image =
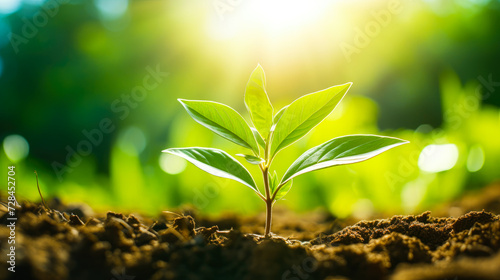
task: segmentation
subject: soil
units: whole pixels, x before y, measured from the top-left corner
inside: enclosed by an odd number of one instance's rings
[[[228,214],[215,220],[202,216],[191,210],[185,210],[180,214],[165,212],[154,218],[110,212],[104,214],[94,213],[86,206],[67,206],[53,200],[48,211],[39,204],[24,201],[16,210],[15,251],[15,273],[8,271],[9,238],[11,231],[7,225],[11,222],[5,208],[0,209],[0,279],[112,279],[121,280],[144,279],[286,279],[290,280],[317,279],[333,280],[340,279],[500,279],[500,186],[496,185],[484,190],[479,194],[443,207],[436,213],[449,213],[444,217],[437,217],[428,211],[417,215],[395,216],[390,218],[359,221],[340,220],[322,211],[299,215],[278,208],[274,213],[273,236],[265,238],[261,235],[265,216],[243,217]],[[474,212],[478,206],[486,209]],[[460,216],[451,217],[450,211]],[[469,201],[482,201],[474,204]]]

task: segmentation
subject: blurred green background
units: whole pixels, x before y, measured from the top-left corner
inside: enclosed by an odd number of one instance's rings
[[[205,213],[228,211],[250,214],[263,211],[264,205],[250,189],[232,181],[213,177],[180,159],[160,153],[164,148],[195,146],[222,148],[232,154],[243,152],[242,148],[223,139],[193,121],[177,102],[177,98],[215,100],[235,108],[249,120],[243,101],[245,85],[252,70],[260,62],[267,74],[267,92],[276,110],[302,95],[347,82],[355,83],[341,105],[318,127],[294,145],[279,153],[273,164],[281,176],[294,159],[309,148],[337,136],[358,133],[373,133],[403,138],[412,141],[364,163],[324,170],[298,177],[286,199],[277,203],[299,212],[322,207],[341,217],[352,215],[363,217],[375,212],[404,213],[419,211],[457,197],[466,190],[481,188],[499,179],[500,153],[500,34],[500,0],[401,1],[266,1],[220,0],[198,1],[119,0],[0,0],[0,140],[2,144],[0,182],[4,196],[7,189],[7,166],[16,165],[17,199],[39,200],[33,169],[38,171],[42,191],[46,197],[56,196],[67,202],[85,202],[97,209],[122,209],[152,213],[190,203]],[[260,181],[258,169],[243,162]]]

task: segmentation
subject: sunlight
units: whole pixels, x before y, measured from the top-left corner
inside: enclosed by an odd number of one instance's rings
[[[251,1],[247,10],[248,15],[251,16],[256,17],[264,30],[275,35],[278,35],[285,31],[293,29],[299,26],[307,25],[312,23],[322,15],[326,11],[326,7],[330,1],[314,1],[292,0],[287,1],[283,0],[269,1],[261,0]]]
[[[257,0],[246,2],[227,1],[215,2],[219,4],[214,5],[215,13],[217,17],[212,23],[209,32],[213,38],[226,39],[244,33],[257,31],[265,34],[272,38],[278,37],[290,32],[294,32],[298,29],[305,28],[314,23],[324,16],[328,6],[331,5],[332,1],[321,0],[309,2],[302,0],[278,0],[274,1]]]
[[[418,161],[418,165],[421,170],[429,172],[435,173],[448,170],[454,167],[457,162],[459,154],[458,147],[454,144],[443,144],[441,145],[433,144],[425,147],[420,154]]]
[[[22,4],[20,0],[4,0],[0,1],[0,14],[5,14],[7,15],[15,12],[20,8],[21,4]]]

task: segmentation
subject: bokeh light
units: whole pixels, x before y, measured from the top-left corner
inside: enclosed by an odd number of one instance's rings
[[[422,151],[418,159],[418,165],[421,170],[434,173],[445,171],[450,169],[454,167],[457,162],[459,154],[458,147],[454,144],[432,144],[425,147]]]
[[[0,14],[5,14],[7,15],[16,12],[20,7],[22,3],[22,1],[20,0],[4,0],[0,1]]]
[[[145,149],[147,141],[146,137],[144,133],[140,128],[133,126],[127,128],[122,132],[118,138],[118,146],[125,152],[131,155],[136,155],[141,153]]]
[[[436,177],[435,173],[431,173],[420,176],[416,179],[412,181],[406,183],[403,187],[401,194],[402,205],[405,212],[410,213],[414,211],[422,202],[425,198],[427,187]]]
[[[470,148],[469,154],[467,160],[467,165],[466,165],[469,172],[476,172],[480,170],[483,166],[485,161],[485,158],[484,151],[480,145],[474,145],[474,146]]]
[[[29,145],[26,139],[20,135],[14,134],[6,137],[3,142],[3,148],[5,153],[9,160],[10,160],[14,163],[20,162],[28,156],[29,152]]]
[[[95,5],[98,10],[103,17],[109,19],[115,19],[120,17],[127,11],[128,5],[128,0],[95,0]]]
[[[178,174],[184,171],[187,165],[187,161],[183,159],[176,156],[170,154],[162,153],[159,158],[159,164],[161,168],[165,173],[173,175]]]
[[[374,210],[375,210],[372,202],[368,199],[359,199],[353,206],[352,216],[357,219],[366,219],[370,218],[374,214]]]

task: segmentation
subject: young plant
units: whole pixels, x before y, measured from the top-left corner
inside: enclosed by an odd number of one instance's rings
[[[275,202],[285,196],[291,188],[293,179],[301,174],[329,167],[360,162],[366,160],[392,148],[409,142],[396,138],[372,135],[352,135],[335,138],[308,150],[292,163],[281,179],[270,170],[271,164],[277,153],[303,137],[329,115],[341,101],[353,83],[348,83],[331,87],[320,91],[308,94],[299,98],[275,113],[266,91],[266,79],[262,68],[259,64],[251,75],[246,87],[244,101],[254,127],[249,126],[243,117],[229,106],[216,102],[179,99],[179,101],[194,120],[219,135],[250,150],[250,154],[237,154],[250,163],[258,166],[262,172],[265,195],[260,192],[254,180],[246,168],[229,154],[219,149],[195,147],[165,149],[164,152],[184,158],[199,168],[213,175],[237,181],[252,189],[266,204],[266,215],[265,236],[271,233],[272,209]]]

